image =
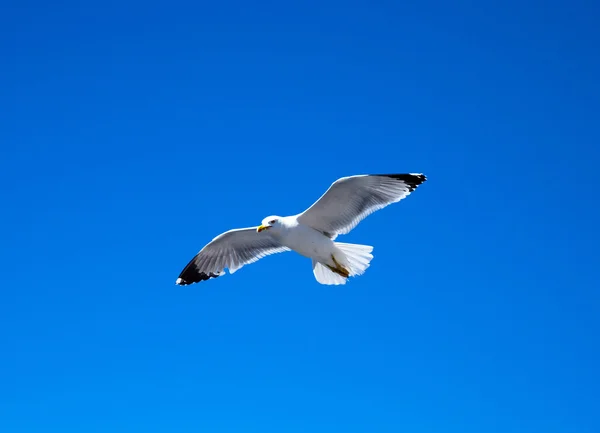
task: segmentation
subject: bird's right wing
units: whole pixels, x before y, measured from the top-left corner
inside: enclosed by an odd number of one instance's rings
[[[372,213],[406,197],[427,179],[424,174],[402,174],[360,175],[341,178],[334,182],[326,192],[309,208],[297,217],[298,221],[324,233],[332,239],[339,234],[345,234],[351,231],[359,222]]]
[[[257,233],[257,227],[230,230],[216,237],[201,250],[188,264],[183,270],[176,281],[177,285],[186,285],[218,277],[224,274],[224,269],[228,268],[230,273],[233,273],[245,265],[252,263],[268,255],[281,252],[289,251],[289,248],[283,246],[275,241],[265,232]]]

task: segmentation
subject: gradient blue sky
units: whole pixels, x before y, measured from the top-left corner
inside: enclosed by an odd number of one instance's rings
[[[140,2],[78,2],[4,1],[0,15],[1,68],[0,185],[2,194],[0,268],[0,432],[74,432],[233,432],[588,433],[600,431],[598,220],[600,116],[599,7],[597,1],[496,2]],[[297,213],[309,205],[339,176],[384,172],[424,172],[430,179],[406,200],[371,216],[342,241],[375,245],[374,259],[367,273],[343,287],[320,286],[314,279],[309,260],[290,253],[269,257],[230,276],[183,288],[173,285],[180,270],[205,243],[226,229],[255,225],[266,215]]]

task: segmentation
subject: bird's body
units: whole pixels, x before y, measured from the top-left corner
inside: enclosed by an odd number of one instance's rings
[[[345,284],[348,277],[362,274],[370,266],[372,246],[334,242],[338,235],[347,233],[369,214],[390,204],[399,201],[408,195],[427,178],[421,174],[393,174],[389,175],[359,175],[339,179],[309,208],[300,214],[286,217],[272,216],[265,218],[260,226],[228,231],[216,237],[199,252],[182,271],[176,283],[185,285],[222,276],[226,267],[232,274],[246,264],[252,263],[267,255],[291,250],[311,259],[315,278],[322,284]]]
[[[331,264],[331,255],[336,251],[335,244],[331,239],[320,232],[310,227],[299,222],[296,215],[280,218],[280,224],[267,231],[266,233],[278,240],[284,246],[301,255],[315,260],[321,262]]]

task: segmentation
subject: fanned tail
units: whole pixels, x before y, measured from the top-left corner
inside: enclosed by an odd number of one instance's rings
[[[336,273],[332,271],[325,265],[312,259],[313,272],[316,279],[319,283],[326,285],[342,285],[347,283],[347,279]]]
[[[350,276],[355,276],[363,274],[370,265],[373,256],[371,253],[374,247],[365,245],[344,243],[336,242],[335,244],[337,248],[343,252],[345,257],[336,258],[340,264],[346,268],[349,272]]]
[[[344,268],[340,273],[332,271],[329,266],[313,260],[313,272],[317,281],[322,284],[331,285],[337,285],[344,284],[348,281],[342,274],[346,273],[350,276],[355,276],[363,274],[369,266],[373,257],[371,253],[374,248],[371,246],[336,242],[335,244],[341,254],[334,254],[334,263]]]

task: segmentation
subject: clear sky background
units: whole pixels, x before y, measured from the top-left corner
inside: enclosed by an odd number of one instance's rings
[[[599,3],[590,1],[416,2],[371,1],[287,2],[53,2],[9,0],[1,3],[0,222],[0,431],[9,433],[232,432],[588,433],[600,431],[599,208],[600,112]],[[256,225],[268,214],[296,214],[312,204],[336,178],[356,173],[424,172],[430,179],[408,198],[371,216],[340,241],[373,244],[375,257],[368,271],[345,286],[322,286],[315,282],[308,259],[289,253],[269,257],[232,275],[187,287],[174,285],[179,272],[203,245],[226,229]]]

